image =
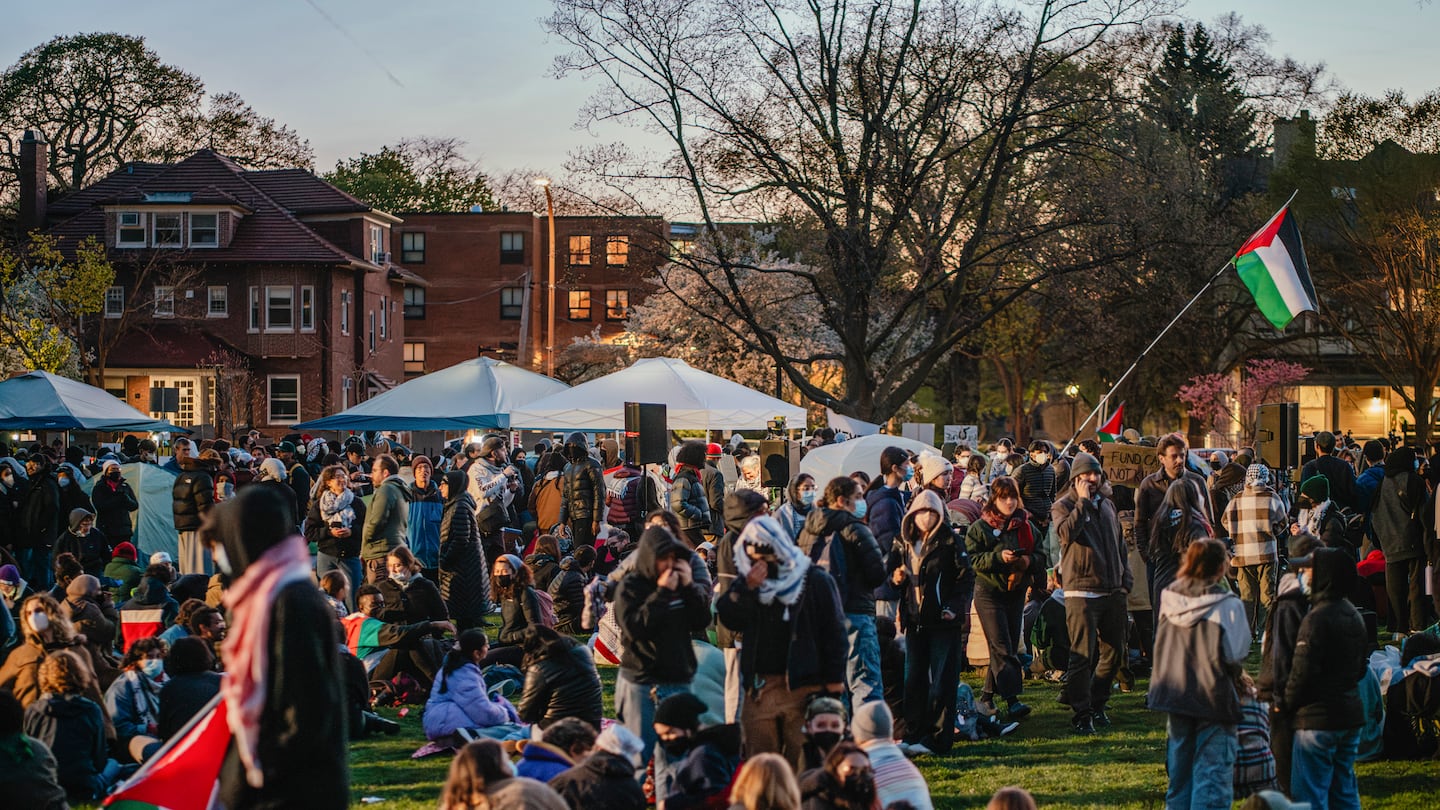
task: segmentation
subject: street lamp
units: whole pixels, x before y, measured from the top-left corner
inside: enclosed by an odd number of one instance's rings
[[[547,294],[548,302],[546,360],[546,375],[553,377],[555,370],[555,323],[556,269],[555,220],[553,197],[550,179],[541,177],[535,180],[535,184],[543,188],[546,202],[548,225],[548,289]]]
[[[1077,415],[1077,400],[1080,390],[1077,384],[1072,383],[1065,387],[1064,392],[1070,399],[1071,403],[1072,419],[1071,430],[1072,434],[1078,432],[1076,423]]]

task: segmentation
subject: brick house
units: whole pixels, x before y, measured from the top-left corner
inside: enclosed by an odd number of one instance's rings
[[[179,388],[179,411],[161,414],[182,425],[199,427],[201,435],[225,435],[254,426],[272,436],[286,433],[288,425],[340,411],[402,378],[403,289],[423,289],[426,281],[392,261],[391,230],[402,220],[356,200],[303,169],[252,171],[215,152],[203,149],[174,164],[133,163],[74,193],[47,203],[43,181],[22,183],[23,211],[69,249],[88,236],[103,240],[117,273],[94,332],[97,383],[143,411],[149,409],[151,388]],[[28,138],[21,146],[38,154],[31,158],[44,167],[44,142]]]

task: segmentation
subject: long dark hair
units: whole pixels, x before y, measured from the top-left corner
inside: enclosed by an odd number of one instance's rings
[[[541,625],[530,625],[522,632],[521,646],[523,653],[523,666],[527,669],[543,658],[550,645],[561,640],[560,634],[552,628]]]
[[[1150,527],[1149,547],[1152,553],[1165,550],[1168,542],[1169,550],[1183,555],[1192,541],[1201,537],[1209,537],[1214,534],[1203,512],[1199,491],[1193,482],[1182,476],[1169,485]],[[1182,512],[1177,522],[1172,522],[1170,516],[1177,511]]]
[[[457,639],[458,649],[452,649],[446,653],[442,666],[442,673],[440,679],[439,692],[443,694],[448,691],[448,676],[465,664],[472,663],[472,653],[485,650],[488,645],[488,639],[482,629],[472,628],[461,632]]]

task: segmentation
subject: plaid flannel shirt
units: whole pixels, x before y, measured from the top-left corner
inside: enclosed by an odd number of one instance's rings
[[[1235,547],[1232,563],[1235,567],[1277,562],[1277,537],[1288,531],[1289,519],[1283,502],[1273,490],[1266,487],[1245,487],[1228,505],[1223,518],[1223,527],[1234,541]]]

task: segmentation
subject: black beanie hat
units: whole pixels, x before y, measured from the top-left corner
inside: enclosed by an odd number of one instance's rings
[[[707,705],[691,692],[681,692],[664,699],[656,708],[653,719],[654,722],[691,731],[699,730],[699,717],[708,710]]]

